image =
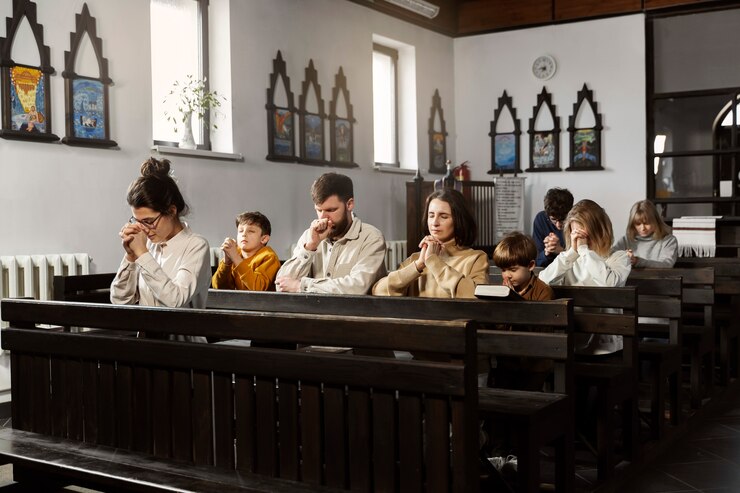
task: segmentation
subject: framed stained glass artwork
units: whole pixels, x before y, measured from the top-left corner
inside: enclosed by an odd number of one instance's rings
[[[29,0],[13,0],[13,18],[6,18],[7,38],[0,38],[0,77],[2,81],[2,127],[0,131],[0,137],[8,139],[31,140],[48,142],[60,139],[52,132],[50,77],[54,70],[50,63],[50,48],[44,45],[43,34],[43,26],[37,23],[36,4]],[[28,22],[39,50],[39,65],[25,64],[13,58],[12,48],[19,26],[24,19]]]
[[[267,90],[267,99],[266,108],[267,112],[268,148],[266,159],[272,161],[282,161],[295,162],[296,158],[295,151],[294,119],[295,113],[293,94],[290,89],[290,80],[286,72],[286,64],[279,50],[273,62],[273,71],[270,75],[270,86]],[[278,101],[278,94],[282,99]]]
[[[551,171],[561,171],[559,164],[560,146],[560,125],[555,106],[552,102],[552,95],[543,87],[542,92],[538,95],[537,103],[533,109],[533,114],[529,121],[530,153],[530,164],[526,171],[530,172]]]
[[[96,20],[90,14],[88,6],[84,4],[81,13],[76,15],[76,31],[71,34],[71,50],[65,52],[65,69],[62,75],[65,81],[66,135],[61,141],[67,145],[97,147],[116,147],[117,143],[110,139],[109,88],[112,82],[108,75],[108,60],[102,56],[102,41],[97,35]],[[80,47],[86,33],[90,38],[100,74],[96,77],[78,74],[75,68]]]
[[[511,173],[516,174],[520,172],[520,122],[517,118],[512,99],[505,90],[498,100],[498,106],[494,111],[494,120],[490,122],[491,152],[491,168],[487,174],[498,174]]]
[[[330,127],[330,165],[338,167],[359,167],[354,161],[354,125],[356,121],[353,115],[353,107],[350,101],[350,96],[347,86],[347,79],[341,66],[335,77],[335,83],[332,93],[332,98],[330,105],[329,123]]]
[[[569,117],[570,153],[570,162],[567,171],[603,170],[601,151],[602,115],[598,113],[597,106],[593,99],[593,91],[588,89],[585,83],[578,93],[577,101],[573,107],[573,114]],[[582,122],[588,118],[593,124],[592,126],[587,126]]]

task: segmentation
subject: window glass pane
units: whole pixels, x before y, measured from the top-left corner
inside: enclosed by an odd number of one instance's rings
[[[175,131],[175,124],[166,120],[165,112],[180,117],[175,101],[163,103],[175,81],[184,81],[188,74],[200,78],[199,61],[198,11],[198,2],[191,0],[151,0],[150,6],[151,20],[152,108],[153,140],[172,141],[179,141],[180,133]],[[198,141],[198,132],[194,132]]]
[[[677,157],[661,158],[656,166],[655,181],[656,190],[654,195],[658,198],[681,197],[713,197],[713,183],[715,156],[689,156],[687,157]]]
[[[694,150],[709,150],[713,148],[712,134],[715,123],[719,126],[719,118],[728,102],[732,100],[732,94],[674,99],[661,99],[655,100],[654,111],[654,124],[653,135],[666,135],[665,152],[674,152]]]
[[[373,106],[374,128],[374,161],[380,163],[397,164],[396,147],[395,81],[395,69],[393,60],[390,56],[377,52],[373,52]]]

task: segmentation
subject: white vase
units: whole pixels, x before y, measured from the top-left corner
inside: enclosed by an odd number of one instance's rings
[[[197,145],[194,139],[192,128],[192,112],[187,112],[189,113],[184,114],[181,126],[181,138],[179,142],[179,148],[186,149],[196,149]]]

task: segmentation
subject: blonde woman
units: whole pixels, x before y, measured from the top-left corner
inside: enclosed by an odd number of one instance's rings
[[[588,286],[602,286],[617,287],[624,286],[631,269],[630,257],[626,251],[612,251],[613,233],[611,221],[603,208],[593,201],[586,199],[575,204],[566,217],[564,227],[564,234],[566,241],[566,249],[558,255],[554,261],[538,275],[541,280],[551,285]],[[599,355],[613,353],[622,349],[622,336],[592,334],[586,339],[577,341],[577,349],[578,353]]]
[[[625,235],[615,243],[614,250],[625,250],[630,258],[633,268],[671,268],[676,263],[678,246],[676,237],[672,235],[669,227],[663,220],[654,204],[648,200],[643,200],[635,203],[630,210],[629,221]]]

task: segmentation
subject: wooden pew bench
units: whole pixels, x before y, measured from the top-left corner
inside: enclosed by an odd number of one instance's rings
[[[718,347],[719,359],[719,383],[724,386],[728,385],[730,378],[740,378],[740,258],[723,258],[719,257],[707,258],[682,258],[678,259],[675,267],[686,268],[692,268],[713,267],[715,271],[715,300],[714,311],[715,325],[719,333],[719,343]]]
[[[572,395],[572,343],[569,335],[572,324],[572,309],[569,300],[546,303],[528,302],[486,302],[478,300],[437,300],[417,298],[391,298],[364,296],[341,296],[210,290],[208,309],[248,310],[268,312],[360,316],[391,315],[398,318],[424,318],[437,320],[472,319],[488,326],[509,325],[513,327],[543,326],[560,333],[555,334],[479,332],[479,352],[520,357],[551,359],[555,362],[555,394],[507,391],[500,389],[485,389],[480,396],[483,414],[514,429],[522,446],[518,466],[521,491],[536,491],[539,486],[539,451],[545,443],[556,443],[556,482],[558,491],[572,491],[574,479],[572,436],[573,421],[572,400],[562,396]],[[67,287],[60,289],[59,293],[71,292],[82,297],[91,286],[83,281],[70,277],[64,281]]]
[[[573,386],[571,329],[572,325],[572,303],[568,300],[545,302],[508,301],[448,300],[417,298],[327,295],[211,290],[208,299],[208,309],[276,311],[293,313],[334,314],[365,316],[372,314],[390,314],[398,318],[411,318],[421,316],[437,320],[452,320],[462,317],[473,319],[484,327],[494,327],[504,324],[512,326],[515,331],[478,330],[478,351],[482,354],[505,356],[552,359],[555,365],[554,394],[489,388],[479,389],[479,404],[481,416],[493,419],[495,423],[514,431],[518,446],[518,492],[539,492],[540,480],[540,451],[548,442],[555,445],[557,491],[572,491],[574,486],[573,439],[573,405],[572,398]],[[517,329],[531,326],[548,327],[556,333],[518,332]]]
[[[2,347],[11,351],[12,381],[12,429],[0,429],[0,458],[14,465],[14,478],[37,491],[48,491],[50,486],[74,484],[110,491],[321,491],[338,489],[400,491],[477,491],[479,471],[476,367],[476,324],[469,321],[444,321],[160,308],[19,300],[2,300],[2,312],[10,327],[2,331]],[[102,331],[75,333],[36,328],[39,324],[93,327],[108,330],[184,335],[213,335],[226,339],[255,339],[312,344],[385,348],[390,340],[397,349],[456,355],[462,362],[399,361],[395,359],[206,344],[115,336]]]
[[[682,281],[682,306],[681,341],[685,355],[689,362],[689,379],[691,402],[691,407],[697,409],[701,406],[703,397],[710,397],[713,387],[715,342],[723,337],[715,328],[714,319],[715,289],[715,272],[713,267],[703,267],[701,268],[640,269],[634,269],[630,275],[630,279],[636,279],[681,277]]]

